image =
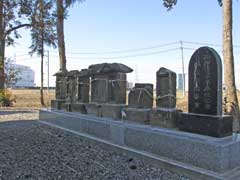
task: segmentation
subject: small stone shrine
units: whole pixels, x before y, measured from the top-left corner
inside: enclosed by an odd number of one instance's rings
[[[126,118],[127,120],[136,121],[142,123],[148,124],[149,122],[149,114],[151,109],[153,105],[153,86],[152,84],[136,83],[134,88],[130,90],[130,92],[128,98],[128,108],[124,109],[124,111],[126,114]]]
[[[88,69],[83,69],[75,75],[76,84],[76,90],[74,91],[73,98],[72,108],[71,108],[73,112],[79,112],[83,114],[85,114],[87,113],[85,105],[85,103],[89,103],[89,98],[90,82],[89,73]]]
[[[51,103],[51,108],[56,109],[61,109],[66,100],[67,93],[66,90],[66,77],[68,72],[66,71],[60,71],[62,72],[57,72],[57,73],[53,75],[56,76],[56,87],[55,96],[55,100],[52,100]]]
[[[182,113],[179,126],[181,130],[200,134],[212,136],[219,137],[227,136],[232,134],[232,116],[222,116],[222,66],[221,59],[217,52],[213,49],[208,47],[202,47],[195,51],[190,60],[189,67],[189,90],[188,101],[189,113]]]
[[[170,128],[177,128],[177,118],[179,111],[180,110],[176,110],[176,73],[170,70],[163,67],[162,67],[157,71],[156,76],[156,108],[153,108],[150,113],[150,124],[152,125]]]
[[[104,63],[102,64],[98,64],[89,66],[89,71],[91,79],[91,101],[87,108],[88,113],[96,115],[102,117],[110,117],[118,120],[121,116],[121,109],[126,106],[126,95],[127,81],[126,74],[134,71],[129,67],[125,65],[118,63]]]

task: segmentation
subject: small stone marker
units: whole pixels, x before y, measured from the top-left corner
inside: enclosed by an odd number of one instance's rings
[[[153,86],[152,84],[136,83],[134,88],[130,91],[128,99],[128,103],[129,107],[138,108],[152,108],[153,104]]]
[[[188,100],[189,106],[188,104],[189,113],[193,113],[211,115],[222,115],[222,65],[220,57],[217,52],[213,49],[208,47],[202,47],[195,51],[190,60],[189,67],[189,95]]]
[[[175,108],[176,104],[176,73],[175,73],[172,71],[163,67],[162,67],[157,71],[156,76],[157,76],[156,91],[156,95],[157,95],[156,99],[156,103],[157,107],[164,108]]]

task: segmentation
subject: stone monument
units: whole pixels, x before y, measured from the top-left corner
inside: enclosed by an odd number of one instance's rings
[[[76,87],[73,96],[72,111],[75,112],[79,112],[83,114],[86,114],[87,112],[86,107],[86,103],[90,103],[89,102],[90,84],[89,73],[88,69],[82,69],[81,71],[76,74],[75,73],[75,78],[76,84],[75,82]]]
[[[163,67],[162,67],[157,71],[156,76],[157,81],[156,84],[156,108],[153,108],[150,113],[150,124],[155,126],[155,125],[163,127],[172,128],[176,128],[177,126],[177,120],[179,111],[175,109],[176,105],[176,73],[170,70]]]
[[[52,100],[51,103],[51,108],[53,109],[57,109],[59,110],[63,108],[63,104],[65,103],[66,99],[66,93],[67,95],[66,88],[66,81],[67,71],[61,71],[54,74],[55,77],[56,75],[56,83],[55,96],[55,100]]]
[[[127,78],[126,74],[134,71],[129,67],[125,65],[118,63],[104,63],[102,64],[97,64],[89,66],[88,70],[90,74],[91,80],[91,101],[87,108],[88,113],[91,114],[102,117],[110,117],[114,119],[117,119],[121,118],[121,109],[126,106],[126,94],[127,82]]]
[[[153,105],[153,86],[152,84],[140,83],[136,83],[134,88],[130,90],[130,92],[128,98],[128,107],[123,110],[126,115],[126,119],[132,121],[140,122],[141,123],[148,124],[149,122],[149,114]]]
[[[189,86],[188,105],[189,113],[182,113],[179,127],[181,130],[196,133],[207,135],[211,136],[220,137],[231,135],[232,131],[232,116],[222,116],[222,66],[221,59],[217,52],[213,49],[208,47],[201,47],[193,54],[190,60],[189,67]]]
[[[71,107],[74,101],[75,101],[75,97],[77,90],[77,86],[76,75],[80,72],[77,70],[72,70],[67,73],[66,80],[66,101],[64,105],[64,109],[67,111],[71,112],[72,111],[72,107]]]

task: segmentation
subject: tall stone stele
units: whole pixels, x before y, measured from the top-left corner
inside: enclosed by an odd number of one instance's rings
[[[162,67],[157,71],[156,76],[157,80],[156,85],[156,106],[162,108],[175,108],[176,106],[176,73],[170,70],[163,67]]]
[[[63,104],[65,103],[66,99],[66,93],[67,95],[66,88],[67,85],[66,78],[68,72],[66,71],[60,71],[54,74],[55,77],[56,75],[56,81],[55,96],[55,100],[52,100],[51,103],[51,108],[54,109],[61,109]]]
[[[232,116],[222,116],[222,64],[221,59],[217,52],[213,49],[208,47],[201,47],[195,51],[190,60],[189,67],[189,82],[188,101],[188,105],[189,113],[182,113],[181,118],[180,129],[182,130],[211,136],[220,137],[231,135],[232,131]]]

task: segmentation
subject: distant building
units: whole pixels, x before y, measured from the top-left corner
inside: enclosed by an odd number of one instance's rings
[[[34,72],[30,67],[22,65],[16,64],[14,64],[15,69],[19,72],[17,75],[18,82],[17,80],[16,84],[12,87],[18,88],[22,88],[35,87],[35,85],[36,85],[34,81],[35,79],[35,74]]]
[[[183,82],[184,79],[183,74],[178,74],[178,80],[177,78],[178,83],[176,84],[178,84],[177,89],[179,90],[183,90],[184,84],[184,80]]]

